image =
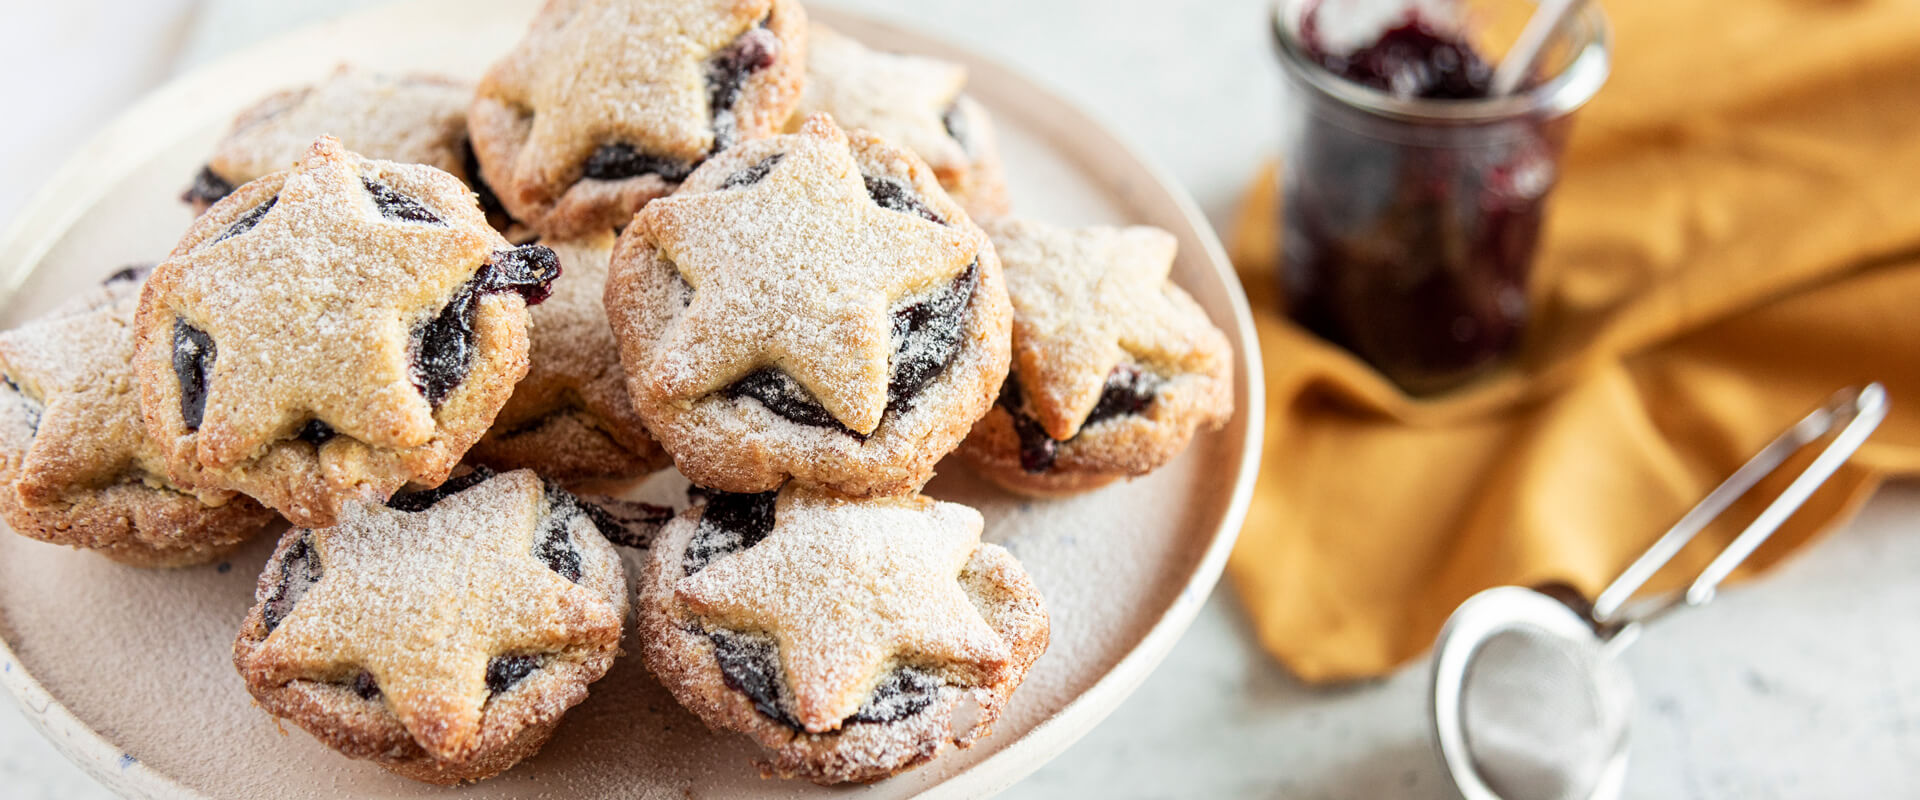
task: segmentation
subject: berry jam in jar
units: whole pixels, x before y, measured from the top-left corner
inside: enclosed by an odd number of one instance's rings
[[[1305,327],[1359,355],[1408,392],[1427,395],[1454,388],[1476,377],[1514,351],[1528,319],[1528,279],[1545,203],[1557,175],[1557,162],[1571,113],[1597,90],[1608,70],[1603,25],[1596,10],[1569,23],[1562,32],[1561,59],[1512,95],[1490,96],[1493,66],[1461,33],[1421,8],[1398,9],[1358,36],[1349,23],[1342,42],[1331,41],[1332,15],[1350,5],[1317,0],[1282,1],[1276,19],[1276,33],[1292,102],[1283,153],[1281,286],[1291,315]]]

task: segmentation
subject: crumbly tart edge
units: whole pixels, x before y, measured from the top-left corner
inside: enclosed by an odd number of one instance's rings
[[[905,720],[886,723],[856,723],[853,728],[822,734],[801,733],[761,714],[747,696],[726,686],[708,636],[680,625],[673,589],[683,574],[683,555],[696,530],[701,507],[693,507],[670,523],[656,539],[638,586],[638,622],[646,665],[679,702],[714,730],[743,733],[768,752],[756,762],[763,777],[801,778],[823,785],[875,782],[932,760],[950,743],[963,749],[990,735],[1001,711],[1049,642],[1049,620],[1033,581],[1010,553],[998,545],[982,543],[961,575],[970,596],[990,626],[1007,640],[1011,653],[1004,679],[987,687],[945,687],[935,704]],[[960,719],[962,707],[970,702],[976,710],[971,725]]]

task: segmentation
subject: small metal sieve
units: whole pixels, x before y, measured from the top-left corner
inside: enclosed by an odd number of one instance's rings
[[[1498,587],[1475,594],[1455,611],[1439,634],[1434,655],[1431,691],[1435,739],[1445,767],[1465,800],[1609,800],[1620,795],[1627,759],[1633,692],[1617,657],[1636,638],[1638,626],[1678,608],[1709,603],[1720,583],[1821,486],[1859,447],[1887,414],[1887,398],[1883,386],[1876,383],[1840,392],[1773,441],[1687,513],[1591,603],[1563,583],[1534,588]],[[1627,605],[1634,594],[1696,535],[1797,452],[1831,435],[1831,439],[1809,465],[1716,557],[1685,591]]]

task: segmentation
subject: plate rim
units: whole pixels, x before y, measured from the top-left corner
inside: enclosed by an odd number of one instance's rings
[[[1224,286],[1239,344],[1236,350],[1237,413],[1245,420],[1234,487],[1218,525],[1180,592],[1129,651],[1057,712],[983,760],[923,791],[922,798],[975,797],[999,793],[1059,755],[1113,712],[1170,653],[1216,587],[1250,506],[1263,448],[1266,408],[1260,344],[1248,298],[1213,227],[1186,189],[1100,117],[1047,84],[969,46],[888,19],[812,1],[807,10],[814,19],[869,29],[965,55],[969,69],[1048,102],[1057,116],[1072,120],[1083,135],[1098,137],[1101,148],[1125,155],[1155,193],[1168,202],[1198,238],[1202,255]],[[118,178],[170,146],[205,121],[160,113],[213,90],[220,76],[267,57],[292,41],[316,38],[378,18],[445,3],[449,0],[406,0],[303,25],[196,66],[144,94],[78,147],[36,192],[0,236],[0,303],[8,303],[77,219],[94,206]],[[111,791],[131,797],[198,797],[205,796],[135,759],[79,718],[35,678],[7,641],[4,612],[0,612],[0,683],[34,729],[71,762]]]

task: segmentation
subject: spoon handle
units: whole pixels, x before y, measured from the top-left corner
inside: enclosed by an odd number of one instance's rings
[[[1572,16],[1584,7],[1586,0],[1540,0],[1540,4],[1515,42],[1496,67],[1492,80],[1491,91],[1492,96],[1512,95],[1534,71],[1554,33]]]

